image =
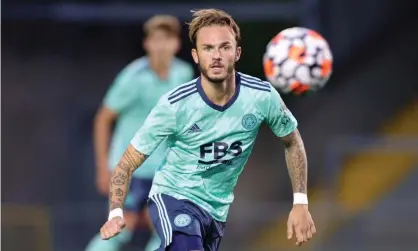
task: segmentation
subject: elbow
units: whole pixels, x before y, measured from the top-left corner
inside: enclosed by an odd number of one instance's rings
[[[114,121],[116,118],[116,114],[105,107],[101,107],[97,112],[94,118],[94,127],[96,128],[100,126],[101,125],[111,125]]]
[[[297,146],[301,144],[303,144],[301,136],[298,130],[299,129],[296,129],[288,135],[280,138],[283,144],[286,149],[291,148]]]

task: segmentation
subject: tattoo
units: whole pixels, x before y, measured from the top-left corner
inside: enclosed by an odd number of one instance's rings
[[[111,201],[111,205],[114,206],[110,208],[112,209],[119,208],[122,208],[122,204],[120,202],[116,201]]]
[[[122,163],[120,163],[120,168],[125,171],[129,171],[130,169],[130,168],[129,164],[128,164],[124,162]]]
[[[112,182],[113,184],[118,186],[123,185],[125,184],[128,178],[128,175],[126,174],[120,173],[122,172],[117,172],[115,176],[114,178],[113,176],[113,182]]]
[[[287,165],[294,193],[307,193],[307,159],[305,150],[303,142],[298,129],[297,129],[289,135],[281,138],[285,146],[285,153]]]
[[[115,192],[116,196],[123,196],[124,194],[123,190],[119,188],[117,188]]]
[[[138,151],[130,144],[128,148],[125,152],[118,164],[116,169],[112,175],[110,186],[109,198],[110,204],[110,210],[117,208],[122,208],[127,194],[132,177],[133,173],[145,160],[148,156]]]

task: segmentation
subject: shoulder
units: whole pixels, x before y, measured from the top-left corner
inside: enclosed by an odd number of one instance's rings
[[[127,65],[121,70],[118,73],[114,79],[112,83],[113,88],[119,89],[122,88],[130,88],[130,87],[134,80],[136,80],[137,74],[144,70],[148,68],[148,61],[145,57],[141,57],[134,60]]]
[[[146,57],[141,57],[134,60],[124,67],[121,73],[126,73],[128,74],[137,73],[144,70],[148,69],[149,63],[148,58]]]
[[[246,74],[239,72],[238,73],[238,74],[240,78],[240,83],[242,88],[250,90],[251,92],[260,93],[269,93],[272,91],[272,87],[270,83],[266,81],[264,81],[259,78]],[[267,95],[269,94],[265,94],[263,95]]]
[[[180,85],[177,87],[171,90],[165,94],[161,97],[160,102],[162,102],[169,106],[173,107],[188,101],[189,99],[198,93],[196,82],[198,78],[197,78],[190,81]]]
[[[240,83],[242,91],[246,97],[246,100],[250,100],[256,106],[258,110],[262,111],[264,113],[268,112],[272,106],[282,106],[283,102],[280,95],[276,89],[272,86],[270,82],[262,80],[256,77],[242,73],[238,73],[241,78]]]
[[[274,88],[269,82],[261,80],[261,79],[250,75],[239,72],[238,71],[238,75],[240,78],[240,84],[241,92],[256,103],[264,103],[269,101],[271,97],[271,96],[275,90]]]
[[[173,60],[173,64],[175,68],[184,69],[192,69],[192,68],[191,64],[177,57],[176,56]]]
[[[139,81],[139,77],[144,75],[141,73],[147,72],[149,68],[148,60],[145,56],[134,60],[123,68],[117,75],[114,81],[114,85],[120,86],[118,87],[121,88],[129,88],[131,87],[133,83],[137,83]]]
[[[191,64],[178,58],[174,58],[173,63],[173,69],[176,73],[178,77],[179,76],[185,80],[189,80],[193,77],[194,73],[194,69]]]

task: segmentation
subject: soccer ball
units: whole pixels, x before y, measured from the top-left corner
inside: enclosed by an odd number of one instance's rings
[[[292,27],[284,30],[277,34],[268,44],[263,59],[264,72],[268,81],[282,93],[302,94],[309,91],[316,91],[322,88],[326,84],[332,73],[333,58],[332,53],[326,40],[321,35],[314,31],[303,27]]]

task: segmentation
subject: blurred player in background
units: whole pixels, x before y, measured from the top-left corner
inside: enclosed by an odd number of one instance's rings
[[[160,250],[177,251],[217,251],[223,235],[229,208],[234,199],[233,190],[253,148],[258,131],[262,123],[266,123],[284,146],[287,165],[294,193],[294,205],[289,215],[287,236],[290,240],[295,234],[297,246],[305,243],[312,237],[316,230],[308,209],[307,188],[307,160],[303,142],[298,130],[296,119],[285,105],[277,91],[269,83],[252,76],[237,72],[234,67],[241,54],[239,28],[231,16],[221,10],[206,9],[195,12],[189,27],[189,35],[193,44],[192,55],[201,72],[200,77],[173,90],[164,95],[153,109],[143,125],[138,131],[125,152],[112,176],[110,199],[111,203],[108,220],[101,229],[102,238],[107,239],[117,236],[129,220],[124,218],[123,208],[132,173],[147,160],[164,139],[168,137],[170,145],[169,151],[161,168],[156,174],[150,194],[149,209],[153,224],[161,239]]]
[[[97,113],[94,126],[94,143],[96,163],[96,183],[98,191],[104,195],[109,195],[110,174],[117,164],[138,128],[143,124],[147,116],[163,94],[183,83],[189,81],[194,77],[193,68],[188,64],[175,57],[181,45],[180,35],[181,31],[180,22],[174,17],[166,15],[157,15],[148,20],[144,25],[145,38],[143,44],[147,55],[134,61],[124,68],[115,80],[105,97],[103,104]],[[148,219],[148,214],[144,212],[155,171],[162,162],[166,154],[167,146],[165,140],[144,163],[141,169],[134,173],[125,205],[125,217],[128,222],[125,230],[116,238],[109,241],[102,240],[99,234],[93,238],[86,248],[87,251],[118,251],[130,240],[141,215],[145,215]],[[161,243],[155,232],[147,245],[146,250],[155,250]],[[114,122],[116,122],[116,126],[112,136],[111,129]],[[119,190],[110,192],[118,194],[123,192]],[[150,220],[146,219],[151,228]]]

